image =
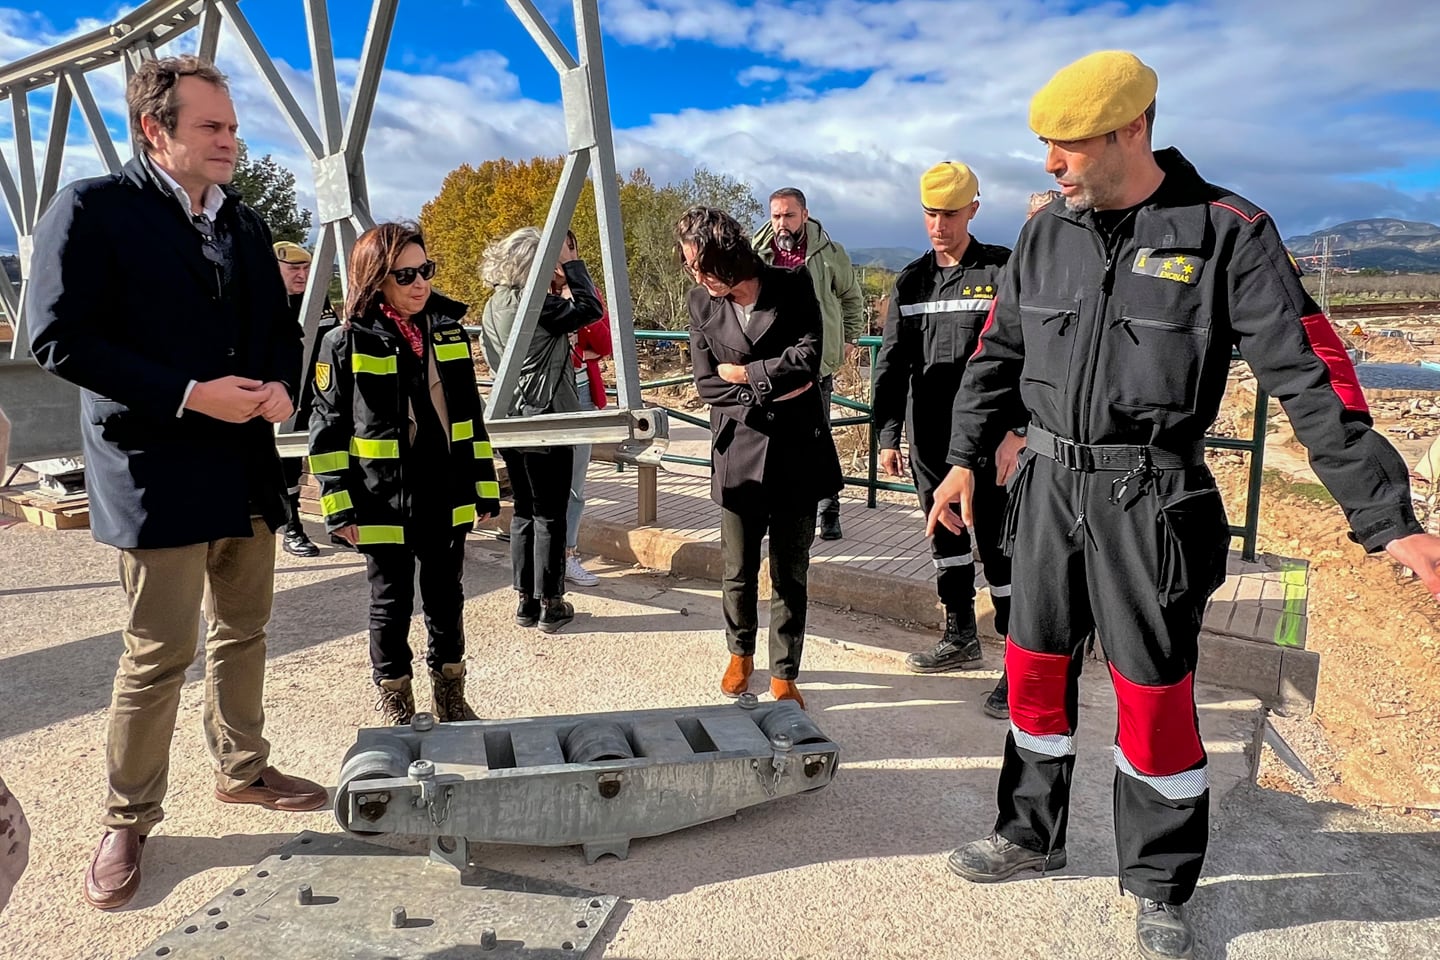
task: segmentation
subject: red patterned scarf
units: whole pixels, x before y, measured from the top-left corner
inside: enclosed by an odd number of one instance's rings
[[[383,314],[394,322],[399,330],[406,340],[417,358],[423,356],[424,345],[422,331],[412,320],[401,315],[388,305],[382,304],[380,308]]]

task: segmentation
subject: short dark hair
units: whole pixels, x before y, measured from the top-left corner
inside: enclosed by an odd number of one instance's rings
[[[413,243],[425,251],[425,242],[419,227],[413,224],[392,222],[378,225],[363,233],[356,241],[349,259],[349,291],[345,306],[347,320],[361,317],[383,302],[382,286],[406,246]]]
[[[196,76],[228,93],[228,79],[211,63],[192,55],[182,55],[143,62],[128,82],[126,96],[131,131],[136,150],[152,153],[154,145],[148,141],[143,131],[142,116],[153,116],[167,133],[174,134],[177,125],[179,105],[176,89],[181,78],[187,76]]]
[[[693,267],[731,286],[759,276],[763,263],[753,248],[747,231],[738,221],[722,210],[701,205],[690,207],[682,216],[674,229],[676,255],[684,266],[683,244],[691,244],[696,251]]]
[[[1153,143],[1153,128],[1156,115],[1156,101],[1152,101],[1143,113],[1146,121],[1146,132],[1147,142]],[[1114,143],[1118,141],[1118,135],[1116,131],[1112,131],[1106,135],[1107,142]]]
[[[808,207],[805,195],[799,188],[793,187],[782,187],[771,194],[768,200],[773,201],[777,199],[793,199],[798,202],[801,208],[808,210]]]

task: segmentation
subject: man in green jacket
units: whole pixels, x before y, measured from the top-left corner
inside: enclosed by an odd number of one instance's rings
[[[769,198],[770,220],[753,238],[754,249],[766,263],[790,269],[804,266],[810,274],[822,312],[823,330],[819,387],[828,413],[834,384],[833,374],[856,350],[855,342],[865,333],[863,294],[850,259],[842,246],[831,239],[819,222],[810,217],[803,192],[794,186],[775,190]],[[822,540],[836,540],[842,537],[838,495],[819,501]]]

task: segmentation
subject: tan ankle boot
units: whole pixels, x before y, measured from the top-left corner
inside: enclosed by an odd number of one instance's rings
[[[410,723],[415,711],[411,680],[410,676],[400,678],[383,680],[378,683],[379,695],[374,708],[382,714],[383,723],[387,725],[406,725]]]
[[[803,711],[805,707],[805,701],[793,680],[784,680],[772,677],[770,685],[771,693],[776,701],[787,700],[794,700]]]
[[[460,663],[442,665],[441,672],[430,671],[433,709],[437,722],[471,721],[479,719],[465,699],[465,665]]]
[[[725,696],[735,698],[748,691],[749,679],[753,671],[753,656],[738,656],[732,654],[721,681],[721,691]]]

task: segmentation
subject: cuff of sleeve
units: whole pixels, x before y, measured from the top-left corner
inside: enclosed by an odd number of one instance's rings
[[[967,448],[960,448],[952,447],[948,452],[946,460],[951,465],[964,467],[972,470],[981,469],[989,462],[989,458],[978,451]]]
[[[1391,541],[1404,537],[1425,532],[1423,528],[1409,511],[1402,511],[1402,515],[1360,528],[1349,534],[1351,540],[1360,544],[1370,554],[1382,552]]]
[[[897,428],[884,427],[878,433],[877,443],[880,449],[900,449],[901,431]]]
[[[185,411],[188,400],[193,390],[198,382],[192,379],[188,383],[183,393],[181,402],[178,407],[175,414],[176,418],[182,417]]]
[[[774,391],[769,375],[764,366],[764,361],[757,360],[745,365],[749,386],[761,401],[765,399]]]

